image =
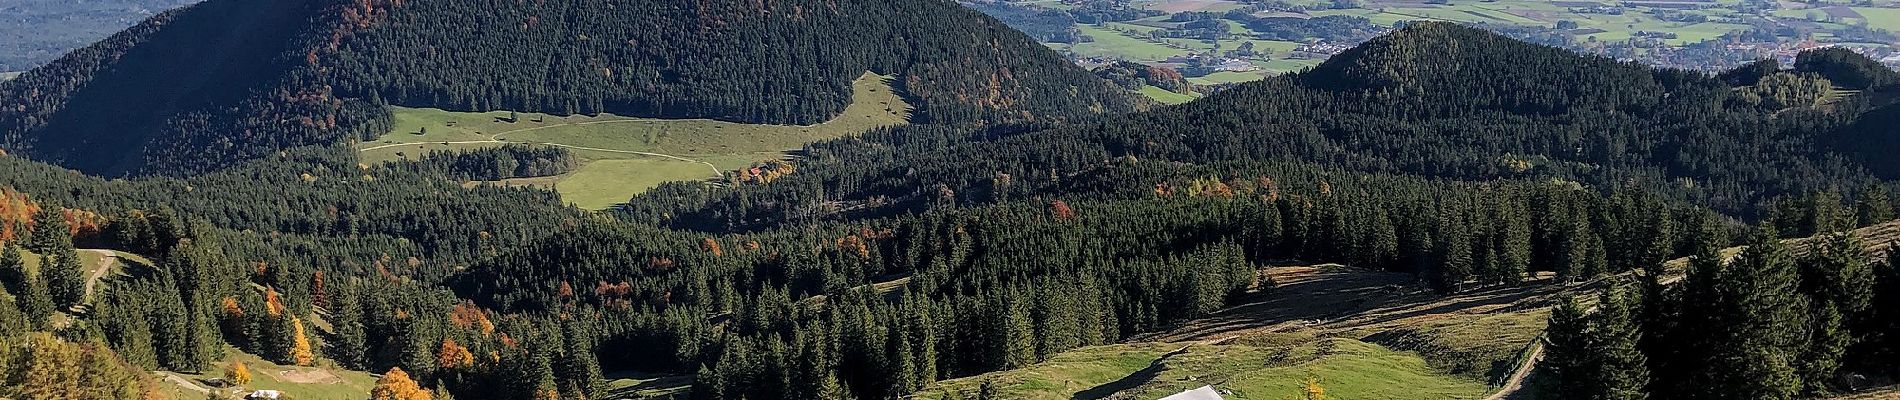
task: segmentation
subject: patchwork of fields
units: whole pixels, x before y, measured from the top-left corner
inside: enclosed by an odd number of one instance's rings
[[[1862,27],[1900,31],[1900,2],[1884,0],[1850,7],[1792,2],[1777,3],[1778,9],[1760,10],[1738,0],[1668,0],[1623,2],[1590,0],[1487,0],[1465,1],[1412,0],[1295,0],[1275,3],[1270,7],[1232,0],[1127,0],[1126,5],[1155,14],[1144,18],[1095,24],[1076,24],[1076,33],[1085,38],[1075,43],[1046,43],[1050,47],[1086,61],[1117,60],[1178,67],[1180,58],[1236,60],[1253,67],[1249,70],[1222,70],[1208,74],[1189,74],[1191,83],[1206,85],[1249,81],[1318,65],[1337,46],[1318,53],[1296,50],[1303,42],[1351,45],[1324,37],[1309,37],[1301,41],[1265,40],[1243,20],[1270,17],[1313,18],[1331,16],[1358,16],[1379,27],[1391,27],[1406,21],[1447,21],[1501,27],[1531,28],[1568,37],[1570,46],[1640,60],[1660,47],[1678,48],[1716,39],[1763,23],[1789,27],[1789,31],[1810,33],[1821,44],[1838,43],[1892,50],[1894,43],[1850,43],[1836,38]],[[1232,27],[1219,35],[1184,38],[1166,31],[1184,27],[1180,13],[1210,12]],[[1675,67],[1718,68],[1737,60],[1721,59],[1685,59],[1678,55],[1667,57]],[[1017,3],[1025,7],[1070,10],[1081,7],[1073,1],[1041,0]],[[1741,53],[1784,51],[1774,42],[1749,42]],[[1180,102],[1178,94],[1145,89],[1142,93],[1162,102]],[[1252,45],[1253,54],[1232,52],[1244,45]],[[1798,43],[1803,37],[1783,37],[1785,43]],[[1081,4],[1111,3],[1107,0],[1090,0]],[[1247,12],[1250,17],[1236,17],[1231,11]]]
[[[376,140],[357,145],[364,164],[417,158],[430,152],[464,150],[514,144],[530,144],[568,148],[585,161],[582,168],[562,176],[514,179],[501,183],[547,187],[560,193],[565,201],[587,209],[606,209],[663,182],[720,178],[723,172],[743,168],[755,163],[782,157],[784,151],[798,148],[808,143],[847,136],[875,128],[908,123],[911,106],[891,88],[890,78],[868,73],[854,82],[854,102],[833,120],[812,126],[758,125],[699,119],[682,120],[627,117],[609,114],[564,116],[520,112],[515,120],[508,120],[509,112],[455,112],[436,109],[395,108],[395,128]]]

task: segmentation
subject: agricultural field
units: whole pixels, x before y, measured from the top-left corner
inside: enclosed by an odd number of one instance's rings
[[[357,145],[363,163],[377,163],[416,158],[433,151],[455,151],[515,144],[529,144],[569,148],[585,162],[580,168],[563,176],[513,179],[500,183],[546,187],[560,193],[565,201],[587,209],[606,209],[663,182],[720,178],[724,171],[740,169],[757,162],[781,158],[785,150],[798,148],[808,143],[847,136],[875,128],[908,123],[911,106],[891,88],[890,78],[868,73],[854,82],[854,102],[830,122],[808,126],[745,124],[702,119],[659,119],[618,116],[613,114],[564,116],[520,112],[512,121],[509,112],[455,112],[436,109],[395,108],[395,127],[377,140]]]
[[[0,72],[0,81],[10,80],[22,74],[22,72]]]
[[[1012,3],[1025,9],[1082,10],[1107,8],[1137,10],[1140,18],[1119,17],[1108,22],[1075,24],[1076,41],[1044,43],[1086,66],[1121,60],[1177,69],[1197,85],[1216,85],[1256,80],[1313,66],[1332,54],[1369,37],[1362,30],[1382,31],[1407,21],[1448,21],[1486,26],[1513,36],[1545,34],[1548,44],[1680,68],[1723,69],[1768,54],[1786,58],[1805,47],[1793,47],[1811,35],[1821,45],[1840,43],[1868,49],[1876,59],[1893,55],[1896,43],[1866,42],[1867,34],[1854,32],[1862,27],[1900,31],[1900,5],[1885,1],[1863,6],[1832,6],[1790,2],[1778,3],[1779,9],[1760,10],[1736,0],[1705,0],[1618,2],[1588,0],[1302,0],[1266,3],[1245,3],[1235,0],[1090,0],[1066,2],[1049,0]],[[1681,49],[1706,43],[1717,43],[1723,36],[1762,24],[1784,26],[1784,37],[1775,42],[1744,42],[1741,49],[1673,53],[1666,58],[1647,59],[1659,48]],[[1272,17],[1275,24],[1298,24],[1283,18],[1311,20],[1331,16],[1363,17],[1363,25],[1348,30],[1335,24],[1293,29],[1308,34],[1298,40],[1267,40],[1276,34],[1249,25]],[[1188,22],[1198,18],[1218,18],[1226,29],[1188,28]],[[1164,103],[1181,100],[1173,93],[1142,90],[1143,94]],[[1235,51],[1251,43],[1253,52]]]
[[[1173,92],[1156,86],[1148,85],[1143,87],[1139,91],[1140,93],[1163,104],[1179,104],[1186,103],[1200,97],[1194,94],[1186,94]]]

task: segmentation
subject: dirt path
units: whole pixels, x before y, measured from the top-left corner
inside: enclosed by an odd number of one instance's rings
[[[1526,380],[1535,369],[1536,365],[1542,360],[1544,348],[1541,339],[1532,345],[1531,352],[1525,360],[1501,386],[1499,391],[1485,398],[1484,400],[1503,400],[1511,398],[1525,387]]]
[[[121,262],[117,254],[111,251],[105,250],[82,250],[96,253],[102,256],[103,262],[89,274],[84,286],[84,298],[89,300],[94,297],[95,289],[106,273],[110,271],[113,266]]]
[[[191,380],[170,372],[159,372],[159,374],[164,376],[165,380],[172,382],[186,389],[206,394],[210,394],[211,390],[199,385]]]

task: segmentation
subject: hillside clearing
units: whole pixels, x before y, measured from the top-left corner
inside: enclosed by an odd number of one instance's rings
[[[946,391],[970,396],[986,380],[997,386],[1001,398],[1030,399],[1090,399],[1113,398],[1153,399],[1204,385],[1212,385],[1229,399],[1285,399],[1300,393],[1302,383],[1309,377],[1317,378],[1331,397],[1357,399],[1467,399],[1481,397],[1488,388],[1481,382],[1437,373],[1416,355],[1350,339],[1334,338],[1279,345],[1163,343],[1137,343],[1089,347],[1059,354],[1049,360],[1027,368],[944,381],[914,396],[923,399],[937,398]]]
[[[1156,398],[1202,385],[1213,385],[1231,399],[1283,399],[1298,393],[1299,385],[1308,375],[1319,378],[1330,394],[1353,399],[1478,399],[1490,394],[1494,388],[1521,383],[1523,360],[1537,356],[1533,345],[1544,329],[1550,306],[1559,296],[1577,287],[1532,281],[1524,285],[1443,296],[1415,289],[1410,274],[1361,271],[1339,265],[1274,267],[1263,270],[1275,279],[1273,289],[1251,294],[1236,305],[1165,331],[1131,337],[1127,343],[1072,350],[1027,368],[947,381],[915,397],[928,398],[947,390],[970,395],[983,380],[993,380],[1007,398]]]
[[[391,131],[374,141],[358,144],[361,162],[377,163],[416,158],[430,152],[478,149],[514,143],[567,147],[583,159],[584,167],[563,176],[511,180],[503,184],[525,184],[553,188],[562,194],[565,201],[587,209],[605,209],[662,182],[718,178],[721,171],[742,168],[752,163],[780,158],[785,150],[798,148],[812,142],[838,138],[880,127],[907,124],[912,106],[891,87],[892,78],[868,73],[853,82],[853,102],[838,116],[822,124],[806,126],[745,124],[703,119],[661,119],[626,117],[609,114],[565,116],[518,112],[513,120],[508,112],[456,112],[434,109],[393,107],[395,123]]]
[[[234,361],[243,363],[251,370],[253,379],[250,385],[235,389],[239,394],[255,390],[277,390],[292,398],[300,400],[362,400],[374,385],[377,377],[368,373],[329,367],[302,367],[277,365],[252,354],[245,353],[234,348],[226,348],[227,357],[213,364],[213,370],[197,374],[170,372],[157,372],[161,379],[162,390],[175,399],[205,398],[207,387],[205,380],[223,377],[223,370]],[[234,388],[226,388],[221,390],[230,391]]]

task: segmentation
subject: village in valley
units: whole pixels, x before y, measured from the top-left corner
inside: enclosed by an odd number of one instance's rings
[[[1900,30],[1900,0],[1860,0],[1804,2],[1755,0],[1037,0],[959,0],[1037,38],[1079,65],[1095,70],[1126,62],[1138,63],[1184,80],[1183,90],[1153,88],[1155,82],[1126,85],[1165,102],[1186,101],[1227,84],[1250,81],[1314,66],[1329,57],[1410,21],[1452,21],[1480,27],[1523,40],[1652,65],[1710,71],[1726,69],[1759,59],[1774,58],[1788,64],[1799,51],[1822,47],[1845,47],[1893,66],[1900,66],[1895,30]]]

